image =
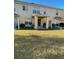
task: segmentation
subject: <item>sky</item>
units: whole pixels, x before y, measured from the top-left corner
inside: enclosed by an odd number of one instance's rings
[[[64,9],[64,0],[18,0],[21,1],[28,2],[40,4],[52,7],[61,8],[59,9]]]

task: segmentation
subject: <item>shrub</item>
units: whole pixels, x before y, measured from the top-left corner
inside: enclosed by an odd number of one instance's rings
[[[25,28],[25,24],[21,23],[23,24],[20,24],[20,29],[24,29]]]
[[[60,27],[64,27],[64,23],[60,23],[60,25],[59,23]]]

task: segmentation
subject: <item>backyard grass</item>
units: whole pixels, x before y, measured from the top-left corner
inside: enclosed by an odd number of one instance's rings
[[[64,30],[15,30],[14,33],[15,31],[14,38],[14,59],[64,59]]]

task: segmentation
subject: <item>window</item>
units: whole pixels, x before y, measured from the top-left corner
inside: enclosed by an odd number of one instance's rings
[[[55,24],[52,24],[52,28],[55,28]]]
[[[32,25],[32,22],[29,22],[29,25]]]
[[[22,6],[23,10],[25,10],[25,6]]]
[[[22,10],[24,10],[24,11],[28,10],[28,7],[26,6],[22,6]]]
[[[32,25],[32,22],[25,22],[25,25]]]
[[[57,27],[59,24],[56,24]]]
[[[58,15],[58,13],[55,14]]]
[[[25,22],[26,26],[28,23],[29,22]]]
[[[34,14],[40,14],[40,8],[36,7],[32,8]]]
[[[41,11],[37,10],[37,14],[40,14],[40,12]]]
[[[44,14],[46,14],[46,11],[44,11]]]
[[[33,10],[33,13],[36,13],[36,10]]]

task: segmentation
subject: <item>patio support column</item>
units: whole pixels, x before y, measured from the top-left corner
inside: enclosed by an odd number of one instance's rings
[[[50,28],[49,27],[49,17],[47,17],[46,22],[46,29]]]
[[[17,18],[18,26],[18,31],[20,28],[20,20],[21,19]]]
[[[35,25],[34,28],[37,29],[38,27],[38,17],[36,16],[34,16],[35,21]]]

